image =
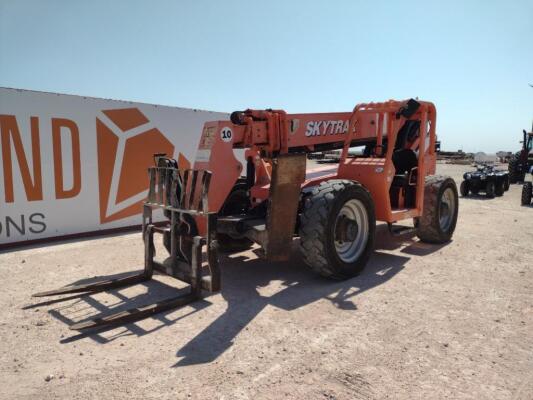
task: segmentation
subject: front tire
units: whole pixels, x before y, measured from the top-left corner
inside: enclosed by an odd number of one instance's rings
[[[332,180],[321,183],[314,189],[312,195],[307,198],[301,218],[300,231],[300,250],[304,260],[316,273],[329,278],[340,280],[350,278],[359,274],[365,267],[373,251],[375,230],[376,223],[374,205],[371,195],[363,186],[355,182],[347,180]]]
[[[459,206],[457,188],[455,182],[452,178],[444,176],[433,175],[427,177],[425,182],[423,212],[422,216],[417,219],[416,224],[417,229],[416,234],[422,242],[438,244],[448,242],[451,238],[454,232],[456,226]]]
[[[530,205],[533,195],[533,183],[531,182],[525,182],[522,188],[521,199],[521,205]]]

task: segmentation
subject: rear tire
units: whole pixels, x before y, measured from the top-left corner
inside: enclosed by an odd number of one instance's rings
[[[504,187],[504,183],[502,179],[501,181],[498,181],[495,186],[495,195],[498,196],[498,197],[503,195],[505,191]]]
[[[522,188],[521,201],[521,205],[530,205],[533,195],[533,183],[531,182],[525,182]]]
[[[320,183],[306,200],[301,218],[300,231],[300,250],[305,263],[311,267],[316,273],[326,277],[339,280],[350,278],[359,274],[364,268],[373,251],[376,220],[373,201],[371,195],[361,184],[348,180],[331,180]]]
[[[448,242],[451,238],[454,232],[456,226],[459,206],[457,189],[455,181],[450,177],[435,175],[426,177],[424,192],[424,207],[422,216],[417,219],[415,223],[416,227],[416,233],[420,240],[424,242],[438,244]]]
[[[495,196],[495,185],[493,181],[490,181],[486,183],[485,193],[487,198],[494,198]]]
[[[468,181],[465,181],[465,180],[461,182],[460,188],[460,192],[462,197],[467,197],[469,193],[469,185]]]
[[[510,186],[510,183],[509,176],[506,176],[504,182],[504,191],[508,191]]]

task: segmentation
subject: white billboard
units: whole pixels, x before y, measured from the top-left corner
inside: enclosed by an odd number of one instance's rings
[[[229,118],[228,114],[182,108],[4,88],[0,88],[0,185],[0,248],[24,242],[134,226],[141,223],[141,205],[148,189],[147,168],[153,165],[153,153],[165,153],[177,159],[182,168],[193,162],[204,122]]]

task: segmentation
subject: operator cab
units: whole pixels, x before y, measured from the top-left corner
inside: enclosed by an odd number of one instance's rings
[[[392,162],[395,169],[395,174],[389,190],[390,203],[392,210],[402,210],[416,208],[418,165],[418,151],[413,150],[413,143],[420,137],[420,120],[406,120],[404,124],[398,132],[394,145],[394,149],[392,155]],[[372,139],[366,143],[360,145],[364,147],[360,155],[354,156],[357,158],[383,158],[387,152],[388,144],[388,136],[383,137],[381,146],[377,145],[376,140]]]
[[[414,208],[416,205],[416,193],[418,165],[418,158],[416,152],[409,146],[419,137],[420,127],[420,121],[416,120],[407,120],[398,132],[392,156],[392,160],[395,170],[395,174],[389,192],[392,209],[397,209]]]

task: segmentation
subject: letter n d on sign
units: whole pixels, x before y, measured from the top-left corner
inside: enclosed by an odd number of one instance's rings
[[[43,199],[41,167],[40,141],[39,134],[39,123],[38,118],[33,116],[30,118],[31,124],[31,141],[32,145],[31,149],[33,169],[33,180],[31,174],[16,118],[14,115],[0,115],[0,138],[2,149],[5,199],[6,203],[14,203],[14,197],[13,166],[12,162],[11,145],[13,144],[28,201],[37,201]]]
[[[62,199],[74,197],[81,191],[81,171],[79,130],[74,121],[66,119],[56,118],[52,118],[52,130],[53,152],[54,164],[55,186],[56,199]],[[64,188],[62,155],[61,132],[61,128],[67,128],[70,133],[72,146],[72,171],[73,181],[72,188],[68,189]]]

